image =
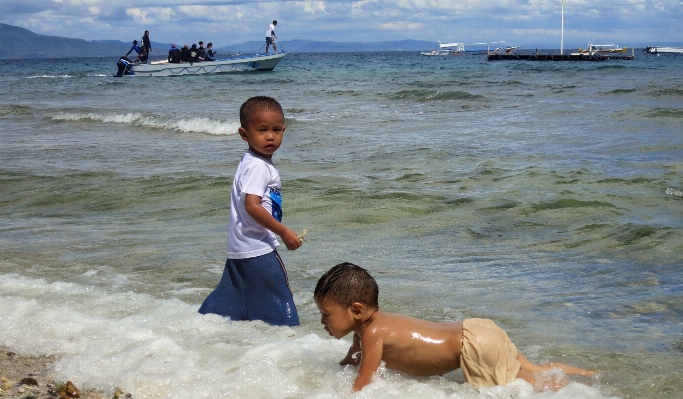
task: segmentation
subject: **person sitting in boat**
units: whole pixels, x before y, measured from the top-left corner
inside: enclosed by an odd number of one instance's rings
[[[181,50],[181,62],[189,62],[190,60],[190,50],[187,44],[185,44]]]
[[[206,48],[204,48],[204,44],[203,41],[199,41],[199,46],[197,49],[197,55],[198,61],[202,61],[205,59],[206,53]]]
[[[147,51],[146,53],[144,46],[142,49],[141,47],[141,51],[137,58],[135,60],[135,64],[138,64],[143,63],[143,64],[147,63],[148,55]]]
[[[195,43],[193,43],[191,48],[190,49],[188,62],[196,62],[200,61],[198,55],[198,51],[197,47]]]
[[[210,41],[207,45],[205,60],[208,61],[215,61],[216,57],[216,50],[215,52],[212,48],[212,44]]]
[[[126,57],[134,51],[139,55],[141,53],[141,49],[138,45],[138,44],[137,40],[133,40],[133,44],[130,50],[126,53],[124,57]]]
[[[168,62],[171,63],[180,63],[181,61],[181,49],[177,48],[176,44],[172,44],[168,56]]]

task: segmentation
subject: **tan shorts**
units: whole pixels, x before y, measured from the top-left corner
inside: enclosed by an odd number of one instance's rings
[[[476,387],[486,387],[498,385],[505,385],[516,378],[521,365],[517,360],[517,348],[510,340],[506,333],[492,321],[488,319],[465,319],[463,325],[461,364],[461,368],[467,382]]]

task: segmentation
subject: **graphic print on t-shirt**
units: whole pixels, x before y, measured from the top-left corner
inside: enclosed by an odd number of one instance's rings
[[[282,222],[282,199],[281,194],[279,189],[274,188],[270,188],[269,196],[271,200],[271,211],[272,215],[278,222]]]

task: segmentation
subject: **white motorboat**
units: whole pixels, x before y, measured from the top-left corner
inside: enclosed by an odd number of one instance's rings
[[[658,46],[649,46],[645,48],[646,52],[650,54],[669,53],[683,53],[683,47],[678,47]]]
[[[282,52],[273,54],[259,54],[237,55],[230,57],[213,61],[205,61],[190,63],[186,62],[182,63],[170,63],[166,60],[159,61],[143,64],[131,64],[128,68],[126,75],[143,76],[172,76],[231,72],[254,71],[268,71],[273,70],[287,53]]]

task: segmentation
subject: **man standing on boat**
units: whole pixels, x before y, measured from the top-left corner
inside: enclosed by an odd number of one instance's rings
[[[277,53],[276,43],[275,43],[274,39],[277,38],[277,37],[274,31],[275,26],[277,26],[277,21],[273,20],[272,24],[269,25],[266,34],[266,48],[265,53],[267,54],[269,49],[269,45],[272,44],[275,53]]]
[[[151,43],[149,37],[149,32],[150,31],[146,30],[142,38],[142,48],[147,55],[152,51]]]

